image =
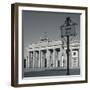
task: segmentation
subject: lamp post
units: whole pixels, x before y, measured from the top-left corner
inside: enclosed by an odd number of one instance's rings
[[[60,26],[61,32],[61,38],[64,38],[65,37],[67,42],[66,45],[67,43],[67,48],[66,52],[67,56],[67,75],[70,75],[69,64],[69,54],[70,50],[69,45],[70,39],[69,41],[70,37],[71,36],[75,36],[76,34],[75,25],[78,25],[76,23],[72,22],[71,18],[69,17],[67,17],[64,24]]]

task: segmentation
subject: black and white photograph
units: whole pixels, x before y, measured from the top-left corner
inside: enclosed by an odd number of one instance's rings
[[[24,77],[44,76],[63,75],[80,75],[80,58],[79,60],[80,54],[79,56],[80,52],[80,14],[72,13],[66,13],[60,12],[56,13],[52,12],[32,11],[28,10],[29,11],[24,10],[22,12],[22,24],[23,24],[22,28],[23,32],[23,42],[24,64]]]
[[[58,83],[56,84],[65,83],[87,82],[87,74],[86,76],[87,70],[87,57],[86,52],[87,54],[87,47],[86,49],[87,43],[87,17],[86,19],[87,13],[87,8],[85,7],[56,6],[52,5],[47,5],[27,4],[20,4],[16,3],[12,8],[12,10],[14,9],[15,18],[13,19],[14,23],[14,25],[12,26],[15,31],[16,32],[14,37],[15,41],[14,43],[15,45],[15,54],[13,58],[14,58],[15,62],[13,60],[13,64],[15,64],[14,69],[16,71],[15,76],[13,73],[14,81],[15,79],[17,84],[26,85],[37,85],[41,84],[41,85],[45,84],[45,85]]]

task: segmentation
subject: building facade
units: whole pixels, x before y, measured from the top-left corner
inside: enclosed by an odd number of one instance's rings
[[[67,49],[66,45],[63,44],[61,40],[54,41],[44,40],[42,41],[37,42],[39,43],[34,43],[30,45],[29,45],[28,49],[28,53],[26,61],[26,69],[33,71],[38,70],[53,69],[66,69],[67,67],[67,58],[66,49]],[[74,69],[79,69],[80,67],[79,55],[80,47],[80,42],[78,41],[74,41],[70,43],[70,47],[69,62],[69,68],[71,69],[76,68]]]

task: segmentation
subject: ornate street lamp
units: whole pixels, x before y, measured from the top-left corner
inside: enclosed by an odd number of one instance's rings
[[[69,51],[70,53],[69,44],[69,40],[70,42],[69,37],[72,36],[76,36],[76,31],[75,27],[77,24],[72,21],[70,17],[67,17],[64,24],[60,26],[61,33],[61,37],[63,40],[65,36],[67,43],[67,48],[66,52],[67,56],[67,75],[70,75],[69,66]]]

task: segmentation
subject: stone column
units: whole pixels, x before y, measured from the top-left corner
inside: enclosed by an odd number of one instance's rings
[[[40,66],[42,69],[43,65],[43,51],[41,51],[41,59]]]
[[[35,51],[33,51],[33,69],[35,66]]]
[[[56,66],[55,64],[56,68],[58,65],[57,66],[58,62],[57,64],[58,58],[58,53],[56,49],[55,57],[56,61],[55,59],[56,64],[55,62]]]
[[[58,58],[59,62],[59,67],[62,67],[60,66],[61,62],[61,49],[58,53],[59,57],[58,55],[59,60]]]
[[[61,60],[61,67],[65,66],[64,65],[63,63],[64,59],[64,55],[62,53]]]
[[[53,50],[53,68],[57,67],[56,66],[56,60],[55,56],[56,52],[54,48]]]
[[[79,68],[79,49],[77,49],[76,61],[76,68]]]
[[[39,54],[38,56],[38,51],[34,52],[36,53],[35,56],[36,57],[35,62],[35,67],[38,68],[38,60]]]
[[[28,70],[29,66],[29,60],[28,56],[29,58],[29,54],[26,58],[26,67]]]
[[[41,68],[41,50],[39,50],[39,58],[38,67]]]
[[[31,68],[31,61],[32,63],[31,56],[31,52],[29,50],[29,68]]]
[[[64,59],[65,63],[64,64],[64,68],[67,68],[67,58],[66,49],[64,49],[63,56],[64,54]]]
[[[78,49],[78,68],[80,68],[80,49]]]
[[[32,67],[33,69],[33,50],[31,54],[31,55]]]
[[[28,50],[28,54],[26,58],[26,67],[28,70],[29,66],[29,52]]]
[[[64,51],[65,53],[64,48],[61,47],[60,50],[60,67],[63,68],[63,61],[65,57],[64,56]]]
[[[38,68],[39,58],[39,52],[37,50],[35,53],[35,63],[34,61],[35,65],[35,68]]]
[[[30,56],[30,51],[28,51],[27,62],[27,68],[29,68],[30,64],[30,58],[29,54]]]
[[[47,49],[46,53],[47,63],[47,68],[49,68],[50,64],[50,57],[49,59],[50,55],[50,51]]]
[[[72,49],[71,47],[70,54],[70,68],[73,68],[73,64],[72,55]]]

